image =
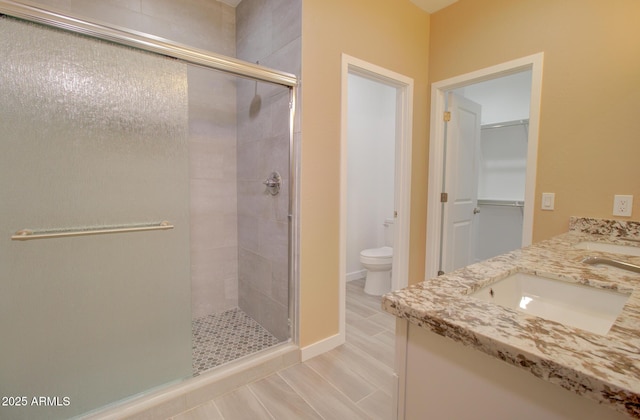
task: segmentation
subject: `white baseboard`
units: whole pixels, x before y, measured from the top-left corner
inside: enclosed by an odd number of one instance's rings
[[[345,343],[345,336],[340,334],[335,335],[327,338],[318,342],[312,344],[301,349],[301,361],[303,362],[321,354],[331,350]]]
[[[348,282],[360,279],[366,277],[367,271],[366,269],[361,269],[363,270],[356,271],[349,273],[346,274],[346,281]]]

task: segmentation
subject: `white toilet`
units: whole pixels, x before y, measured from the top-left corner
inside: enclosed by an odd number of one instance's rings
[[[378,248],[366,249],[360,252],[360,262],[367,271],[364,290],[367,294],[379,296],[391,291],[391,274],[393,255],[393,249],[391,246],[393,242],[393,219],[385,219],[384,226],[385,230],[384,235],[384,246]]]

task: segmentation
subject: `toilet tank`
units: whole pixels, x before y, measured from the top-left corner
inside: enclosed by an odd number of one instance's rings
[[[391,247],[393,246],[394,236],[394,219],[390,218],[386,218],[384,222],[384,245],[387,246]]]

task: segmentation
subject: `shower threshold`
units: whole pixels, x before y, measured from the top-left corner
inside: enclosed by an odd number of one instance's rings
[[[221,313],[209,315],[192,320],[193,348],[192,368],[194,377],[198,376],[208,370],[281,343],[278,339],[240,309],[235,308]]]

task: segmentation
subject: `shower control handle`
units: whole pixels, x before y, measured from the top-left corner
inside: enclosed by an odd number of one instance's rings
[[[278,172],[274,171],[269,176],[263,183],[266,187],[267,191],[272,195],[277,195],[280,190],[282,178]]]

